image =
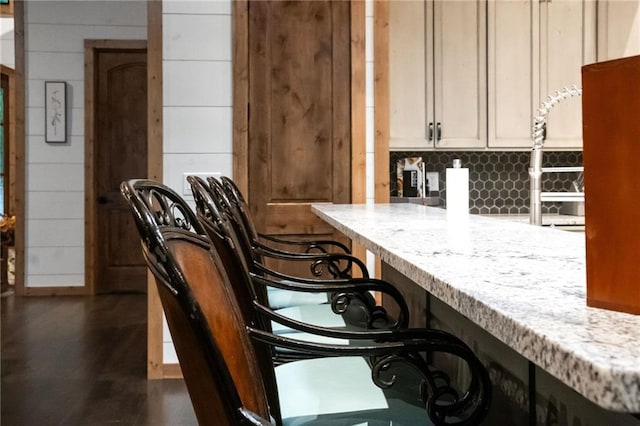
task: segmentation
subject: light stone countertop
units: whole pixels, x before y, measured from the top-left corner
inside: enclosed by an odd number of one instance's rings
[[[519,353],[601,407],[615,411],[640,413],[640,316],[588,307],[586,301],[585,234],[479,216],[447,217],[446,210],[412,204],[335,205],[329,204],[313,204],[312,209],[317,215],[355,241]]]
[[[585,222],[584,216],[576,216],[560,214],[542,214],[542,223],[546,226],[550,225],[555,226],[583,226]],[[529,224],[530,220],[530,216],[527,214],[490,214],[488,215],[481,215],[484,216],[500,220],[506,220]]]

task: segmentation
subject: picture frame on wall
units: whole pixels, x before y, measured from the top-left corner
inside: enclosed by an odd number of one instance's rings
[[[48,143],[65,143],[67,139],[66,101],[66,82],[62,81],[45,81],[45,141]]]

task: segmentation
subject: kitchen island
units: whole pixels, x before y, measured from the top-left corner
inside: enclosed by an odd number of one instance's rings
[[[331,225],[378,256],[387,265],[521,356],[604,410],[629,413],[640,413],[640,316],[586,307],[585,235],[548,228],[472,215],[449,217],[444,209],[408,204],[343,205],[318,204],[312,206],[313,211]]]

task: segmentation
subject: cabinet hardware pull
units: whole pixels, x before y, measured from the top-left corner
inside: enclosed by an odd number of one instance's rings
[[[432,122],[429,122],[428,125],[428,141],[433,141],[434,131],[434,127]]]
[[[436,125],[436,141],[438,142],[441,140],[442,136],[442,127],[440,122],[437,122]]]

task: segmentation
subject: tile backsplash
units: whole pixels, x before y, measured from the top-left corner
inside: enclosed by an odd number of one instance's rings
[[[444,206],[446,198],[446,168],[452,167],[453,159],[460,159],[463,167],[469,168],[469,196],[470,212],[477,214],[529,214],[529,178],[528,171],[532,152],[481,152],[435,151],[423,152],[395,151],[390,153],[390,182],[391,196],[397,196],[396,163],[400,158],[421,156],[426,166],[426,172],[437,172],[439,179],[439,192],[430,191],[430,195],[439,197],[440,205]],[[543,167],[562,166],[582,166],[582,151],[558,151],[543,153]],[[542,192],[569,191],[573,181],[578,178],[578,173],[544,173]],[[558,214],[561,203],[545,202],[542,207],[543,214]]]

